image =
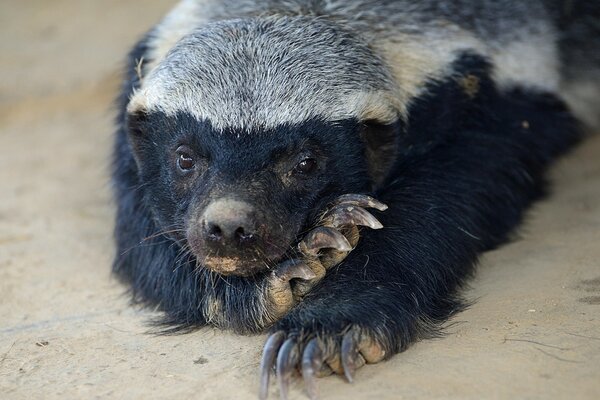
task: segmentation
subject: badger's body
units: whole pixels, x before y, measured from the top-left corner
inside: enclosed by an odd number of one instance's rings
[[[287,371],[301,365],[308,383],[322,362],[349,375],[357,363],[375,362],[405,348],[461,307],[456,293],[475,265],[478,253],[504,242],[520,220],[526,207],[543,193],[543,172],[553,159],[568,149],[579,136],[579,122],[598,123],[598,102],[591,102],[599,92],[600,38],[597,26],[599,7],[576,1],[309,1],[184,1],[148,34],[131,53],[122,95],[113,174],[118,205],[116,273],[131,284],[136,300],[161,306],[173,326],[190,328],[210,323],[240,332],[273,331],[263,359],[266,375],[276,353],[281,382],[285,386]],[[379,228],[378,222],[360,207],[376,207],[383,229],[357,233],[356,224]],[[319,220],[325,210],[346,193],[372,194],[390,208],[363,197],[345,197]],[[313,244],[325,231],[329,244]]]

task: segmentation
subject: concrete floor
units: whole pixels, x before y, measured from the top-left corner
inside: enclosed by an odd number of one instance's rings
[[[243,337],[208,328],[184,336],[158,337],[146,334],[153,311],[131,308],[122,286],[109,276],[113,246],[111,240],[113,212],[107,175],[112,134],[112,100],[116,93],[120,65],[129,46],[171,6],[171,1],[150,0],[131,2],[112,0],[31,0],[0,2],[0,260],[0,399],[140,398],[149,399],[255,399],[258,385],[257,369],[264,336]],[[518,241],[485,255],[468,295],[477,301],[470,309],[457,316],[442,339],[422,341],[390,361],[361,369],[353,386],[334,376],[319,381],[322,399],[600,399],[600,136],[593,136],[552,170],[555,194],[532,209]],[[307,397],[298,383],[290,394],[293,400]]]

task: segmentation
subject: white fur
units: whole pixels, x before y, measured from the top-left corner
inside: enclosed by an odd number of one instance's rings
[[[245,0],[183,0],[153,31],[141,86],[133,95],[128,108],[129,112],[160,110],[171,116],[182,110],[211,122],[218,129],[235,128],[239,129],[270,128],[283,124],[296,124],[314,118],[332,121],[353,118],[361,120],[374,119],[386,123],[406,117],[409,103],[422,94],[427,82],[443,79],[451,75],[451,64],[461,52],[470,51],[486,57],[492,62],[495,80],[500,87],[526,86],[556,92],[561,84],[555,33],[539,3],[525,4],[512,2],[496,3],[485,0],[472,3],[462,2],[460,7],[450,1],[447,9],[441,6],[446,3],[426,0],[416,3],[405,1],[385,4],[370,0],[328,0],[312,3],[307,0],[285,0],[277,2]],[[581,87],[568,96],[575,105],[578,99],[591,98]],[[472,18],[474,13],[481,13],[481,20],[472,26],[461,24],[461,18]],[[251,32],[237,41],[230,38],[245,29]],[[338,27],[341,35],[349,34],[352,39],[336,42]],[[262,28],[272,30],[272,39],[261,37]],[[536,16],[524,15],[528,10],[542,15]],[[240,25],[238,17],[250,22]],[[293,19],[305,14],[309,16],[303,19]],[[227,31],[235,24],[237,31]],[[457,9],[466,16],[455,15]],[[438,11],[427,14],[430,8]]]

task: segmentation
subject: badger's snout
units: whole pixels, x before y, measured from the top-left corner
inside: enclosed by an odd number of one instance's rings
[[[258,229],[259,223],[256,212],[252,206],[245,202],[229,199],[221,199],[211,203],[206,209],[201,219],[200,223],[203,237],[208,247],[224,254],[228,252],[250,249],[258,244],[259,234]]]
[[[247,276],[263,270],[270,261],[280,258],[283,254],[284,244],[276,245],[277,239],[268,239],[273,233],[270,229],[271,224],[253,205],[245,201],[229,198],[220,198],[212,201],[204,210],[201,215],[188,230],[188,243],[202,265],[224,275],[234,275]]]

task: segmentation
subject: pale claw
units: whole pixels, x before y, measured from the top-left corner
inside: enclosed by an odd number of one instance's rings
[[[272,368],[280,347],[283,342],[285,335],[283,331],[278,331],[271,335],[267,340],[263,350],[263,354],[260,367],[260,379],[259,400],[266,400],[268,396],[268,389],[270,374]]]
[[[366,226],[372,229],[380,229],[384,227],[374,216],[361,207],[353,205],[341,204],[330,210],[324,217],[325,225],[330,224],[335,227],[354,226],[360,225],[361,226]]]
[[[308,394],[311,400],[316,400],[318,397],[316,382],[316,375],[320,370],[323,363],[322,352],[317,339],[313,338],[305,347],[302,360],[302,376],[305,383]]]
[[[344,235],[335,229],[328,227],[322,227],[324,226],[313,229],[299,245],[300,251],[304,254],[312,257],[316,257],[321,249],[330,248],[342,251],[351,251],[352,247]]]
[[[294,288],[294,294],[299,300],[310,291],[322,278],[328,269],[342,262],[357,244],[359,239],[359,233],[358,226],[364,226],[374,229],[380,229],[384,226],[370,213],[366,211],[364,207],[375,208],[382,211],[388,209],[386,205],[369,196],[357,194],[348,194],[339,197],[334,203],[333,207],[326,212],[320,222],[321,226],[310,231],[297,247],[304,256],[304,260],[316,275],[314,279],[306,279],[297,282]]]
[[[279,265],[277,269],[274,273],[277,278],[283,283],[286,283],[293,279],[299,279],[308,280],[312,279],[316,277],[315,273],[312,270],[307,264],[301,261],[297,260],[288,260]]]
[[[344,373],[348,381],[352,384],[354,374],[356,370],[365,364],[365,360],[359,352],[357,344],[355,332],[351,331],[344,335],[341,346],[341,357]]]
[[[284,342],[285,335],[280,331],[276,332],[269,337],[266,343],[261,364],[260,400],[266,400],[269,380],[269,374],[275,361],[280,391],[281,400],[287,400],[292,375],[296,370],[300,370],[310,399],[314,400],[318,398],[316,378],[333,373],[346,376],[349,382],[353,382],[355,371],[368,363],[377,363],[385,358],[386,352],[373,335],[362,331],[357,326],[353,326],[345,332],[340,341],[338,334],[325,339],[313,337],[303,346],[303,339],[297,335],[289,335]]]
[[[380,211],[384,211],[388,209],[387,205],[377,200],[370,196],[358,194],[347,194],[339,197],[335,200],[334,205],[346,204],[358,206],[368,208],[374,208]]]
[[[281,400],[287,400],[292,373],[294,372],[299,357],[295,339],[289,338],[282,345],[277,358],[277,372],[280,390],[280,396]]]
[[[265,324],[271,323],[278,319],[291,309],[297,302],[294,295],[290,281],[296,279],[303,281],[309,281],[318,277],[306,263],[296,260],[290,260],[281,264],[271,275],[267,283],[267,293],[269,313],[269,317]]]

